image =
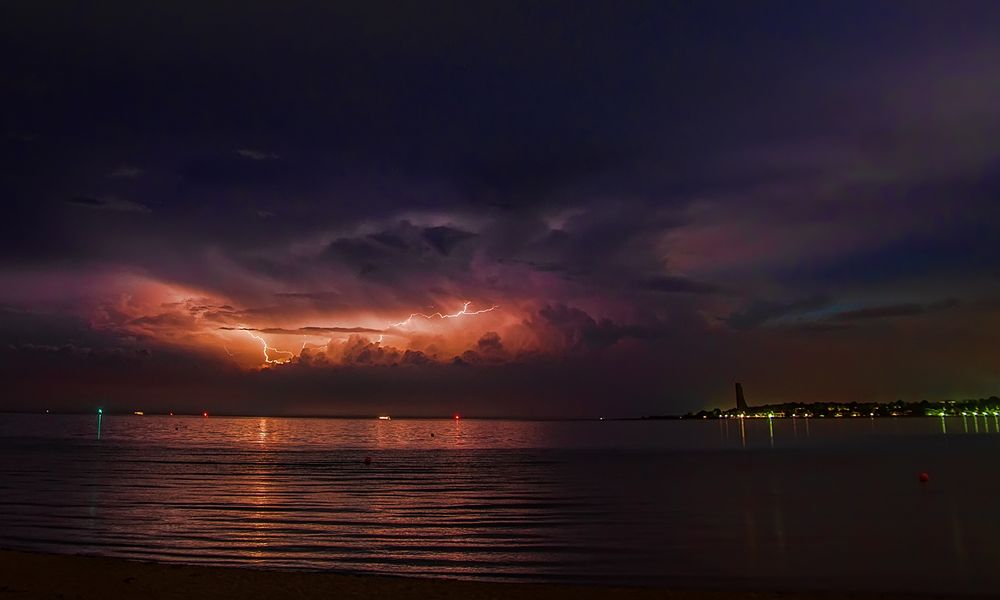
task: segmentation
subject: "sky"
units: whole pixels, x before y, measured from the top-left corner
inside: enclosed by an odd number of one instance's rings
[[[5,2],[0,10],[0,200],[0,410],[199,410],[241,414],[374,414],[586,417],[667,414],[733,404],[732,382],[742,381],[750,404],[791,401],[883,401],[983,397],[1000,391],[1000,2],[889,2],[859,2],[179,2]]]

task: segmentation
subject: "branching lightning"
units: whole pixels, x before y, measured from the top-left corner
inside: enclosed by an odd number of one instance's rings
[[[431,314],[417,313],[412,313],[404,320],[386,325],[386,330],[405,328],[418,319],[431,320],[438,320],[453,319],[465,316],[473,316],[498,310],[499,305],[493,305],[488,308],[470,311],[471,301],[465,301],[460,311],[448,314],[437,312]],[[253,339],[261,344],[265,364],[284,364],[290,362],[295,356],[295,352],[282,350],[269,346],[264,338],[255,333],[253,329],[243,326],[235,329],[244,332]],[[393,335],[387,331],[379,335],[375,343],[382,343],[386,335]],[[303,342],[300,352],[305,349],[306,342]],[[232,354],[226,347],[226,351],[232,358]]]
[[[261,343],[263,351],[265,363],[270,364],[283,364],[289,362],[294,357],[294,353],[290,351],[285,351],[270,347],[262,337],[245,328],[241,328],[241,330],[246,332],[250,337]],[[276,354],[287,355],[287,358],[278,358],[272,359],[269,354],[269,351]]]
[[[500,306],[494,305],[489,308],[475,311],[469,311],[468,308],[471,303],[470,301],[465,301],[461,310],[453,314],[444,314],[440,312],[436,312],[429,315],[421,313],[413,313],[408,317],[402,321],[389,324],[387,328],[400,328],[408,326],[415,318],[422,318],[427,320],[440,319],[448,319],[457,318],[463,316],[469,316],[481,314],[496,310]]]

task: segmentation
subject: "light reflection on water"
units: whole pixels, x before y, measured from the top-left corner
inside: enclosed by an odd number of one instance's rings
[[[97,417],[2,415],[0,427],[0,545],[17,548],[89,553],[167,561],[498,579],[590,581],[672,586],[734,586],[967,591],[1000,589],[1000,524],[992,517],[1000,486],[991,469],[1000,437],[985,417],[979,430],[965,418],[891,419],[741,419],[732,421],[566,422],[447,420],[359,420],[104,416],[99,440]],[[932,481],[920,485],[916,474],[927,471]]]

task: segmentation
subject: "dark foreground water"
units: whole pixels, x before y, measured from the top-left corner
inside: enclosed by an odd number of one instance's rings
[[[837,589],[985,592],[1000,590],[1000,436],[996,419],[837,419],[728,421],[582,422],[362,420],[105,416],[99,440],[96,417],[0,415],[0,547],[193,563],[514,580],[591,582],[682,587]],[[920,472],[930,473],[930,483],[918,483]]]

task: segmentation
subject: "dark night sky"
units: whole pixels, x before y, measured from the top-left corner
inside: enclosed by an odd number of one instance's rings
[[[0,10],[0,189],[4,211],[0,241],[0,409],[88,410],[91,406],[252,413],[373,413],[594,416],[679,412],[730,402],[732,381],[744,381],[750,401],[935,399],[996,394],[1000,380],[1000,2],[807,2],[185,3],[6,2]]]

